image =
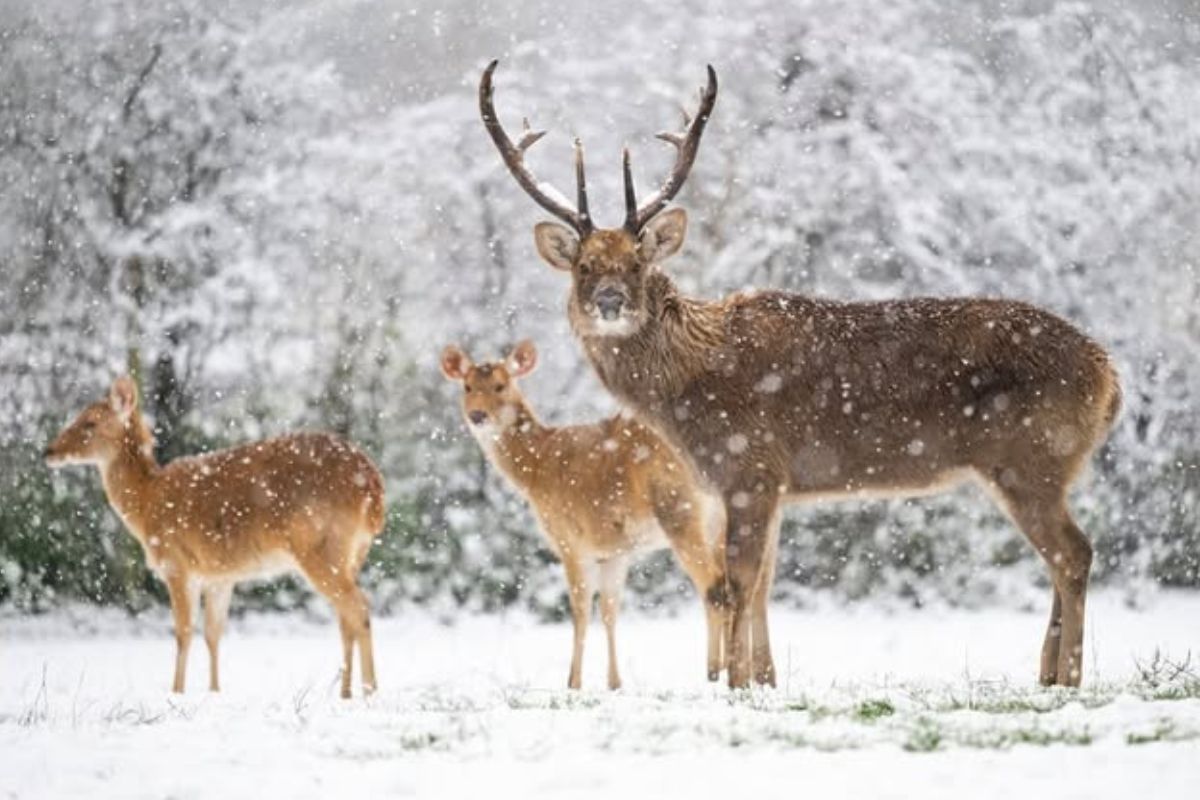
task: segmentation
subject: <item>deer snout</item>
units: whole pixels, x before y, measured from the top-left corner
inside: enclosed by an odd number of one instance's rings
[[[615,320],[619,318],[622,310],[627,301],[625,294],[619,289],[612,287],[606,287],[596,292],[593,297],[593,301],[601,317],[605,320]]]
[[[475,425],[482,425],[487,419],[487,412],[480,410],[471,410],[467,416],[471,423]]]

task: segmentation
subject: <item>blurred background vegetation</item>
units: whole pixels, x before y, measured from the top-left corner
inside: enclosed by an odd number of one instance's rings
[[[615,410],[572,342],[562,309],[566,283],[535,259],[529,230],[540,214],[511,182],[478,123],[474,86],[484,62],[499,55],[497,106],[511,127],[524,115],[553,132],[531,157],[540,176],[568,186],[570,134],[588,141],[593,198],[602,222],[617,219],[620,144],[632,143],[641,186],[659,181],[670,155],[651,135],[674,124],[711,61],[721,74],[721,95],[698,164],[680,200],[693,219],[685,252],[668,266],[686,289],[704,296],[764,284],[844,299],[970,293],[1026,298],[1070,318],[1115,352],[1125,385],[1126,411],[1074,501],[1097,550],[1096,581],[1123,586],[1200,587],[1200,193],[1196,192],[1200,137],[1200,12],[1189,2],[1122,3],[751,0],[728,14],[715,4],[429,2],[401,12],[385,4],[336,0],[3,3],[0,12],[0,220],[0,606],[27,613],[81,601],[141,610],[163,602],[163,592],[104,500],[95,470],[46,471],[39,454],[56,429],[125,370],[136,374],[163,460],[296,429],[327,429],[357,441],[383,468],[390,502],[387,529],[363,578],[384,613],[416,605],[444,615],[514,606],[553,616],[564,609],[563,582],[525,507],[496,476],[460,425],[455,390],[438,375],[436,352],[451,340],[486,358],[526,335],[538,340],[544,365],[524,387],[547,422],[591,420]],[[964,490],[944,498],[797,508],[786,515],[776,594],[797,603],[820,592],[914,602],[1044,604],[1045,580],[1034,553],[979,493]],[[657,555],[632,574],[629,604],[671,610],[691,595],[668,555]],[[241,607],[296,609],[311,599],[303,585],[287,580],[243,590]]]

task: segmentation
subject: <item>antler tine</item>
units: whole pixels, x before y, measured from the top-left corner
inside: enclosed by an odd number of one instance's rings
[[[581,139],[577,136],[574,141],[575,164],[577,188],[577,207],[581,224],[585,230],[590,232],[593,228],[588,206],[584,164],[584,151]]]
[[[676,162],[669,176],[660,189],[652,195],[631,215],[628,210],[632,186],[630,170],[626,168],[626,183],[627,213],[626,228],[637,234],[645,224],[665,207],[678,192],[686,180],[698,151],[699,142],[714,107],[718,88],[715,70],[710,64],[707,68],[707,85],[702,88],[696,117],[685,124],[685,131],[681,133],[661,132],[656,137],[673,145],[677,150]]]
[[[570,207],[560,194],[537,179],[524,163],[524,153],[545,135],[545,131],[534,131],[525,119],[520,141],[515,145],[501,126],[494,108],[492,76],[498,65],[498,60],[492,60],[482,74],[479,89],[479,107],[483,123],[510,172],[525,192],[544,209],[573,227],[581,237],[592,231],[591,223],[586,213],[586,201],[582,181],[580,185],[580,197],[584,207],[578,210]],[[576,177],[582,177],[581,162]]]
[[[528,118],[523,118],[523,132],[521,138],[516,145],[518,150],[523,154],[530,147],[546,135],[546,131],[534,131],[531,127]]]
[[[629,231],[636,234],[637,208],[636,197],[631,168],[631,156],[629,146],[624,146],[623,151],[623,170],[626,213],[624,227]]]

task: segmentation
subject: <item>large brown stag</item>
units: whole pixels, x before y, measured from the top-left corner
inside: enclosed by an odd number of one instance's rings
[[[1059,317],[1024,303],[998,299],[918,299],[863,303],[832,301],[776,291],[744,292],[712,302],[683,296],[658,265],[683,245],[687,217],[682,209],[663,210],[686,180],[717,96],[716,74],[710,66],[697,113],[683,132],[658,135],[678,149],[677,163],[660,189],[638,205],[626,149],[624,159],[626,219],[621,229],[596,229],[588,211],[582,149],[576,141],[577,207],[573,207],[534,177],[523,161],[527,149],[543,135],[528,128],[515,145],[499,123],[493,104],[493,61],[483,73],[478,97],[484,123],[513,176],[537,203],[568,226],[544,221],[534,227],[536,247],[547,263],[573,276],[568,311],[572,327],[605,387],[688,456],[725,502],[728,593],[732,616],[728,672],[730,686],[776,682],[766,626],[766,598],[772,584],[781,502],[816,498],[922,494],[974,479],[988,490],[1045,560],[1053,585],[1052,609],[1041,655],[1041,683],[1078,686],[1081,676],[1085,597],[1093,550],[1067,509],[1067,491],[1109,429],[1121,405],[1118,378],[1104,349]]]

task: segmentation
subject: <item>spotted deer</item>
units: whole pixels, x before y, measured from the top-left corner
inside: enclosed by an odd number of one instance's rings
[[[545,134],[528,127],[514,144],[493,109],[493,61],[482,74],[478,97],[484,125],[516,181],[540,206],[563,223],[543,222],[534,226],[535,249],[552,267],[571,274],[568,320],[603,385],[686,455],[725,504],[728,595],[732,615],[728,680],[733,687],[776,682],[766,623],[766,598],[773,578],[780,504],[817,498],[922,494],[971,480],[983,485],[1040,554],[1048,567],[1053,588],[1050,618],[1041,653],[1040,682],[1076,686],[1081,680],[1085,597],[1093,550],[1068,510],[1067,492],[1115,420],[1121,396],[1117,375],[1105,350],[1060,317],[1018,301],[976,298],[842,302],[777,291],[747,291],[713,301],[684,296],[660,265],[683,245],[688,217],[682,209],[665,210],[687,178],[717,97],[717,76],[710,66],[697,113],[681,132],[658,135],[677,149],[676,163],[662,187],[638,204],[627,149],[624,153],[625,222],[620,228],[597,229],[588,210],[582,146],[575,140],[576,206],[535,178],[525,163],[526,150]]]
[[[377,686],[367,600],[355,582],[373,542],[385,525],[382,479],[372,462],[354,447],[328,434],[295,434],[158,465],[153,455],[153,439],[140,411],[135,383],[128,377],[120,377],[105,397],[84,409],[45,450],[49,465],[89,464],[98,466],[109,503],[144,550],[147,564],[167,585],[174,621],[177,654],[172,691],[184,692],[187,659],[201,594],[204,608],[204,635],[210,658],[210,690],[219,691],[218,648],[225,626],[235,584],[296,569],[333,605],[338,615],[343,646],[341,697],[350,698],[353,648],[359,649],[363,692],[372,693]]]
[[[722,560],[712,512],[720,507],[702,494],[689,467],[652,431],[624,414],[593,424],[554,427],[540,422],[515,382],[535,369],[538,352],[529,340],[519,343],[503,361],[474,364],[458,346],[447,346],[440,359],[444,376],[462,385],[462,412],[469,429],[490,461],[531,504],[544,536],[565,567],[574,633],[568,688],[581,688],[581,661],[594,595],[598,589],[608,648],[608,688],[620,688],[614,629],[627,573],[633,558],[670,546],[705,603],[708,636],[707,659],[708,679],[716,681],[722,668],[724,629]]]

